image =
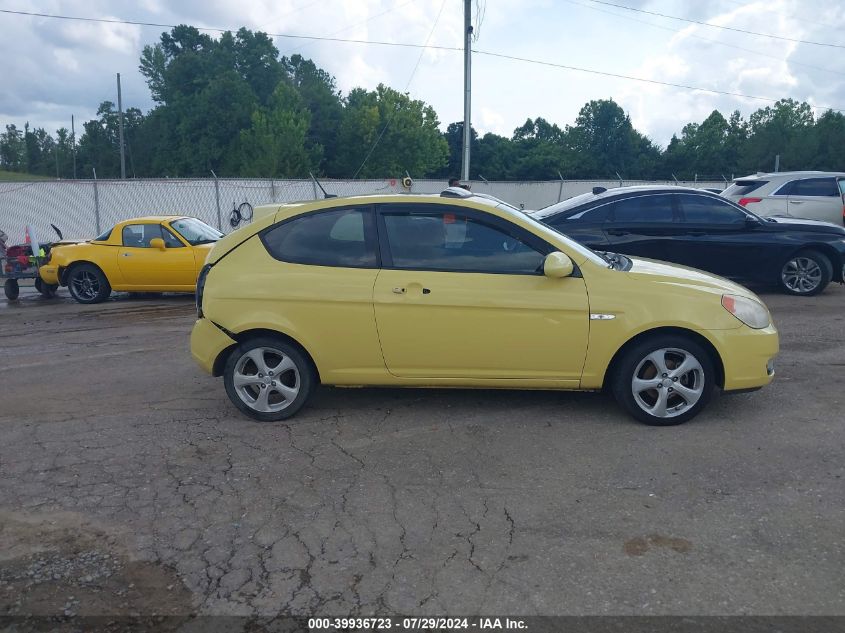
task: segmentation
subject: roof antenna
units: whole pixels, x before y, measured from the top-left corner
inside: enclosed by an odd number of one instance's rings
[[[323,194],[325,199],[334,198],[339,197],[335,194],[329,194],[311,172],[309,170],[309,175],[311,176],[312,180],[317,187],[319,187]]]

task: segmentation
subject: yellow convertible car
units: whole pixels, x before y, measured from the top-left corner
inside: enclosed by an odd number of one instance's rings
[[[47,263],[40,268],[40,277],[44,284],[67,286],[71,295],[77,302],[85,304],[99,303],[107,299],[113,290],[133,292],[194,292],[198,275],[212,246],[223,234],[194,217],[170,216],[149,216],[122,221],[92,240],[74,244],[54,246],[50,251]]]

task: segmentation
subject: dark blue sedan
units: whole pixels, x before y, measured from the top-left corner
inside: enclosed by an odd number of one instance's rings
[[[831,281],[842,282],[845,263],[845,228],[827,222],[776,217],[761,218],[719,195],[699,189],[671,186],[633,186],[607,190],[601,187],[538,211],[528,211],[530,215],[593,249],[661,260],[689,266],[741,281],[779,284],[787,293],[804,296],[819,294]]]

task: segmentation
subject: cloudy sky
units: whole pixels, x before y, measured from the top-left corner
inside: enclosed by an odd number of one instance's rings
[[[586,0],[472,0],[482,11],[475,49],[610,73],[774,99],[788,97],[845,111],[845,1],[830,0],[607,0],[612,4],[739,29],[840,46],[817,46],[703,26]],[[29,122],[50,130],[93,117],[101,100],[116,100],[115,73],[122,73],[124,105],[148,110],[153,104],[137,66],[142,46],[156,41],[164,28],[71,21],[0,13],[0,57],[3,61],[0,89],[0,124]],[[168,2],[161,0],[0,0],[0,9],[218,28],[246,27],[275,34],[309,35],[461,47],[463,0],[183,0]],[[746,116],[769,102],[657,85],[477,54],[473,58],[473,126],[482,133],[490,131],[509,136],[526,118],[541,116],[562,126],[573,122],[584,102],[611,97],[630,113],[635,126],[663,146],[686,122],[703,120],[714,108],[726,114],[737,108]],[[318,42],[276,36],[275,42],[282,54],[301,53],[334,75],[344,93],[356,86],[371,88],[382,82],[433,104],[444,126],[463,117],[462,53],[454,51],[420,50],[348,43]]]

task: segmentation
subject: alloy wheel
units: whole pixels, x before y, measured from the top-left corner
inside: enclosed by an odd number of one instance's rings
[[[262,413],[274,413],[285,409],[291,405],[300,393],[301,382],[299,369],[291,358],[278,349],[267,347],[260,347],[251,350],[241,357],[234,368],[233,383],[235,391],[240,399],[252,410]]]
[[[690,352],[677,348],[662,348],[649,353],[637,366],[631,381],[631,387],[635,402],[646,413],[659,418],[671,418],[682,414],[695,406],[704,393],[704,370],[700,362]]]
[[[784,286],[791,291],[800,294],[805,294],[813,292],[822,281],[823,273],[821,267],[815,260],[808,257],[801,256],[789,260],[783,267],[781,276]]]
[[[99,295],[100,289],[100,283],[97,275],[87,270],[83,270],[74,274],[71,283],[75,294],[82,299],[87,300],[93,300]]]

